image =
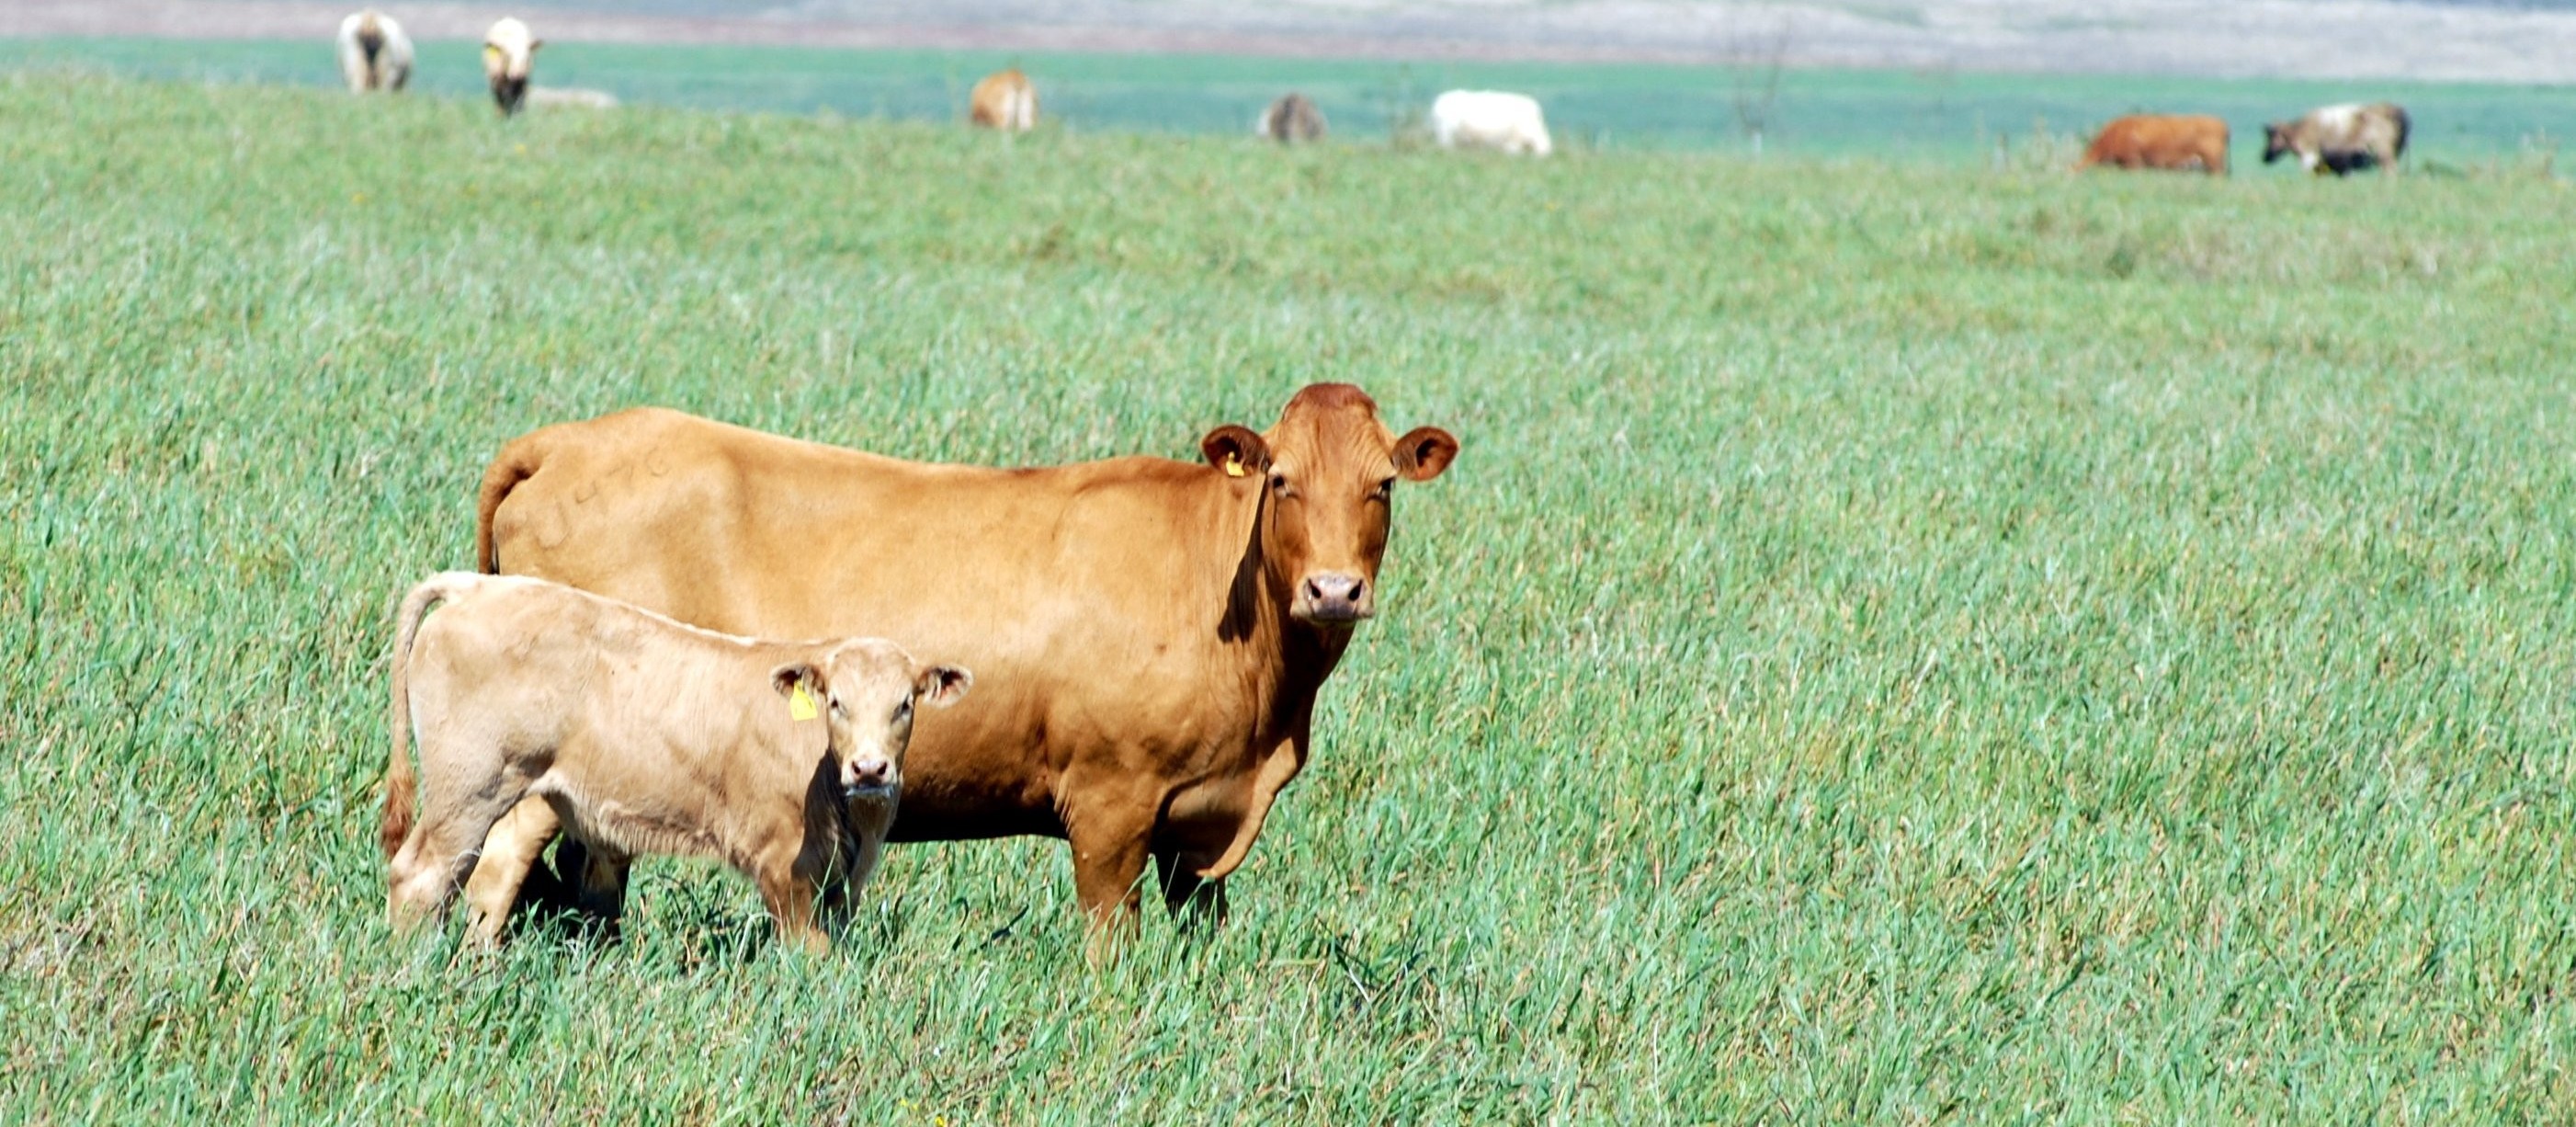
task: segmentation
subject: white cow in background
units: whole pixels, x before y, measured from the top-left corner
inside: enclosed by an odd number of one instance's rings
[[[535,38],[526,24],[515,17],[505,17],[492,24],[484,41],[483,58],[489,84],[499,112],[505,116],[517,113],[525,99],[533,66],[533,54],[544,42]]]
[[[1530,96],[1505,92],[1454,90],[1439,95],[1430,110],[1435,141],[1443,148],[1489,148],[1510,154],[1549,155],[1553,148],[1539,104]]]
[[[406,85],[414,64],[414,48],[398,21],[372,8],[348,15],[340,24],[337,40],[338,62],[351,92],[400,91]]]

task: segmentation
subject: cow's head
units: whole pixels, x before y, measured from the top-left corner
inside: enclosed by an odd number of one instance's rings
[[[2275,163],[2278,159],[2295,151],[2290,126],[2277,123],[2267,123],[2265,127],[2266,141],[2262,159],[2265,164]]]
[[[1202,455],[1219,472],[1246,479],[1243,487],[1262,489],[1258,534],[1263,568],[1274,596],[1284,595],[1291,618],[1330,630],[1346,629],[1374,613],[1377,572],[1390,534],[1392,489],[1396,480],[1427,481],[1444,472],[1459,451],[1458,440],[1442,429],[1425,426],[1395,437],[1378,418],[1374,402],[1356,386],[1318,383],[1298,392],[1269,431],[1258,433],[1239,425],[1220,426],[1202,439]]]
[[[790,701],[791,714],[804,718],[803,707],[824,724],[828,750],[845,799],[890,800],[900,791],[902,761],[911,735],[916,704],[945,708],[961,698],[972,684],[971,673],[953,666],[920,664],[893,642],[872,638],[847,641],[813,661],[784,663],[772,672],[773,688]],[[805,695],[801,705],[795,700],[800,691]]]
[[[499,111],[505,116],[516,113],[523,103],[533,67],[533,55],[544,43],[535,38],[524,23],[516,18],[505,17],[490,27],[484,44],[483,59],[489,85]]]

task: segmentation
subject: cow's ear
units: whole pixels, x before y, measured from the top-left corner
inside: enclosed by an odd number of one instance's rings
[[[811,694],[819,696],[822,689],[821,675],[813,665],[802,662],[794,662],[777,667],[772,673],[773,689],[782,696],[789,695],[801,684]]]
[[[530,42],[529,49],[531,54],[545,45],[545,41],[541,39],[535,39]]]
[[[1266,474],[1270,465],[1270,454],[1266,440],[1259,434],[1242,425],[1228,424],[1214,429],[1203,438],[1201,445],[1202,454],[1210,465],[1224,471],[1230,476],[1257,476]]]
[[[1459,443],[1451,434],[1437,427],[1424,426],[1412,430],[1397,440],[1392,454],[1399,474],[1409,481],[1422,482],[1437,477],[1451,464],[1459,450]]]
[[[972,674],[963,668],[935,664],[922,670],[915,682],[916,693],[922,702],[937,707],[947,707],[954,704],[965,695],[973,682]]]

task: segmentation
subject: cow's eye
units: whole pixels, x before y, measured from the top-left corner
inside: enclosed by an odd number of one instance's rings
[[[895,721],[900,722],[911,714],[913,709],[912,701],[908,698],[899,703],[893,715]]]
[[[1284,474],[1275,474],[1270,475],[1269,483],[1272,490],[1281,497],[1293,496],[1294,492]]]
[[[1372,499],[1382,501],[1387,500],[1391,497],[1392,487],[1395,479],[1391,477],[1377,483],[1370,495]]]

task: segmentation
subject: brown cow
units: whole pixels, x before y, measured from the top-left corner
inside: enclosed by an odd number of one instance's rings
[[[704,855],[724,860],[755,878],[780,932],[813,948],[826,942],[813,917],[818,892],[835,923],[873,870],[896,809],[915,700],[945,706],[963,694],[971,678],[953,667],[920,665],[895,644],[875,637],[804,643],[763,642],[711,633],[592,594],[533,579],[447,572],[415,586],[398,611],[382,843],[389,857],[389,911],[399,926],[441,914],[470,866],[477,866],[474,934],[496,943],[535,850],[476,854],[494,824],[524,798],[544,804],[597,854],[622,859],[644,852]],[[422,785],[416,786],[404,743],[417,727]],[[435,619],[422,623],[434,603],[448,604]],[[414,790],[427,794],[415,823]]]
[[[1301,93],[1292,92],[1281,97],[1270,104],[1256,124],[1256,133],[1283,144],[1319,141],[1325,136],[1327,127],[1323,114],[1313,101]]]
[[[2404,109],[2392,103],[2335,105],[2317,109],[2290,123],[2267,123],[2263,163],[2270,164],[2285,155],[2295,154],[2303,168],[2314,174],[2344,175],[2355,170],[2376,167],[2392,175],[2408,141],[2411,123]]]
[[[986,76],[972,89],[970,97],[970,124],[1012,132],[1024,132],[1034,128],[1038,114],[1038,100],[1033,86],[1025,74],[1015,67]]]
[[[1150,856],[1169,908],[1223,916],[1223,879],[1244,860],[1280,790],[1307,762],[1314,700],[1361,621],[1373,613],[1396,480],[1430,481],[1453,461],[1458,441],[1438,427],[1392,435],[1360,388],[1326,383],[1299,391],[1267,433],[1222,425],[1201,440],[1204,466],[1146,457],[1017,470],[913,463],[749,431],[665,410],[642,409],[540,430],[504,446],[485,476],[478,525],[480,566],[561,580],[714,628],[770,637],[874,633],[970,665],[980,678],[976,701],[923,722],[891,841],[1046,835],[1070,841],[1078,897],[1097,925],[1133,923],[1137,880]],[[559,859],[567,877],[581,875],[587,908],[614,915],[622,872],[583,863],[569,844]],[[541,843],[554,827],[544,805],[524,805],[497,834]]]
[[[2074,168],[2078,172],[2101,164],[2124,169],[2148,169],[2205,172],[2213,176],[2226,175],[2229,131],[2223,119],[2198,115],[2137,115],[2123,116],[2110,122],[2098,133]]]

